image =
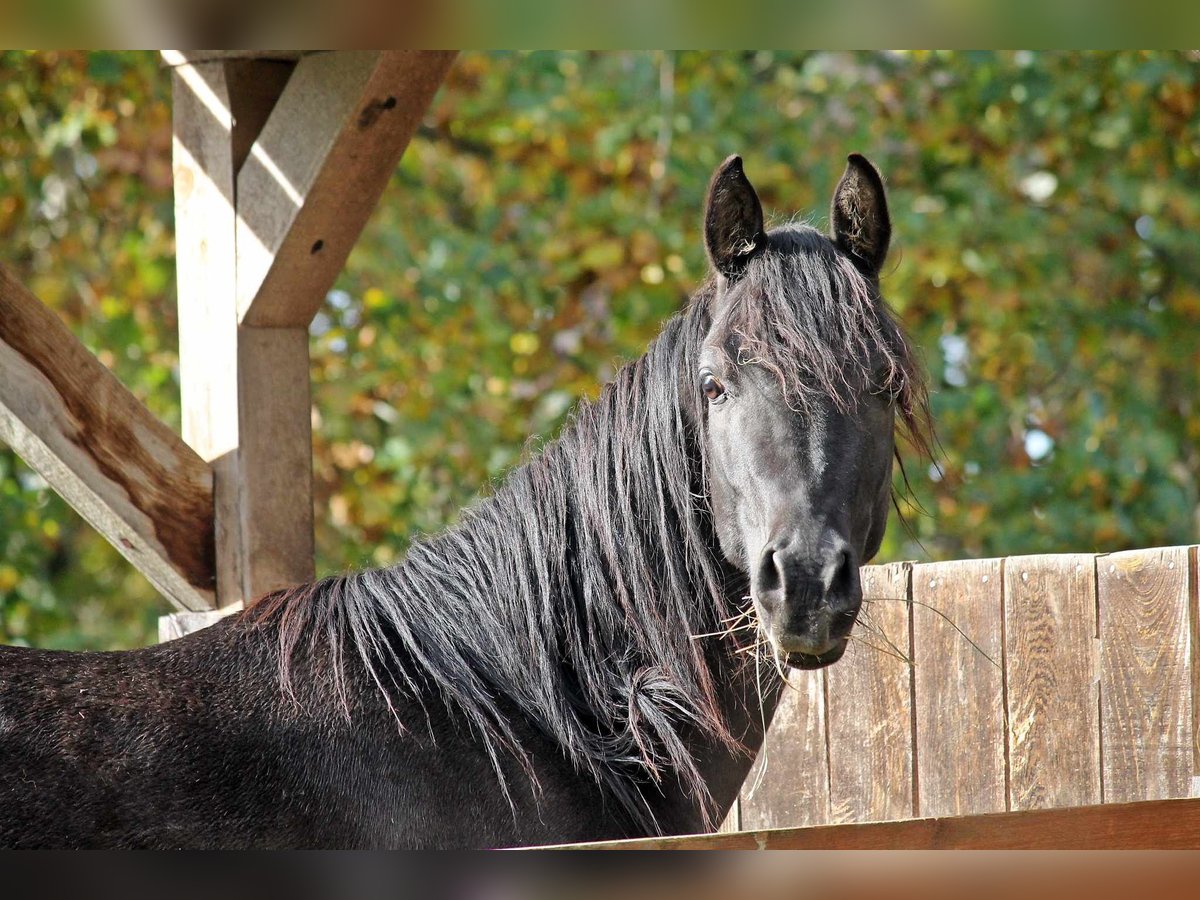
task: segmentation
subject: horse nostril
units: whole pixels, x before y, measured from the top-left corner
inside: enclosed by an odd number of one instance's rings
[[[851,569],[851,562],[849,550],[843,549],[837,555],[831,587],[843,587],[847,585]]]
[[[772,544],[768,544],[763,550],[759,561],[758,570],[756,574],[757,586],[760,592],[777,591],[782,585],[782,575],[776,557],[776,550]]]
[[[858,579],[858,568],[851,552],[847,548],[839,551],[835,569],[829,585],[829,596],[837,604],[838,602],[856,610],[861,597],[861,591]]]

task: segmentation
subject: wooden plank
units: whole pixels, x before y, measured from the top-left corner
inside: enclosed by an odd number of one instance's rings
[[[238,177],[237,270],[239,319],[245,325],[261,327],[307,327],[324,300],[454,58],[453,51],[342,51],[301,58]]]
[[[7,270],[0,265],[0,439],[9,444],[178,608],[199,611],[214,607],[213,486],[209,467],[170,429],[160,422],[72,335],[68,328]]]
[[[829,743],[831,822],[882,821],[909,817],[914,814],[912,699],[912,668],[908,656],[910,649],[910,563],[896,563],[888,565],[864,567],[860,575],[864,593],[864,603],[852,642],[843,659],[826,670]]]
[[[235,180],[239,153],[244,153],[286,81],[277,62],[222,62],[174,67],[176,234],[184,438],[212,465],[215,481],[217,592],[221,605],[250,600],[272,589],[312,580],[311,445],[307,338],[301,329],[256,331],[238,327]]]
[[[1097,558],[1101,659],[1100,684],[1104,799],[1115,802],[1189,796],[1193,771],[1189,570],[1189,553],[1185,546],[1115,553]]]
[[[925,564],[912,567],[914,672],[917,772],[920,814],[927,816],[963,815],[1006,810],[1005,732],[1002,663],[1002,560],[992,559]]]
[[[1101,803],[1100,740],[1097,675],[1095,668],[1096,608],[1095,560],[1091,554],[1011,557],[1004,561],[1005,658],[1010,792],[1010,808],[1016,810]]]
[[[785,687],[762,747],[742,789],[740,800],[741,827],[754,829],[815,824],[829,822],[829,791],[823,672],[791,670],[788,674],[790,687]],[[764,663],[763,679],[776,678],[774,671],[765,671],[769,663]]]
[[[897,822],[834,825],[818,827],[562,845],[556,849],[640,850],[653,849],[1046,849],[1100,850],[1109,849],[1200,849],[1200,799],[1177,799],[997,813],[944,818],[926,818]]]

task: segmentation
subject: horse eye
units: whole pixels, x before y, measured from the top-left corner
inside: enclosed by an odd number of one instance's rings
[[[725,387],[717,378],[710,373],[703,375],[701,386],[702,391],[707,399],[711,402],[716,403],[722,401],[725,396]]]

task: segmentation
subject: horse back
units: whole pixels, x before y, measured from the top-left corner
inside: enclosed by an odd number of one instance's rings
[[[388,706],[365,676],[349,678],[349,711],[322,680],[320,659],[306,659],[293,674],[294,693],[283,692],[270,636],[232,618],[181,640],[135,651],[82,653],[0,646],[0,847],[136,847],[140,848],[501,846],[616,835],[595,789],[562,763],[539,764],[537,787],[512,759],[502,758],[505,786],[472,732],[432,696]]]
[[[0,846],[215,846],[226,842],[226,835],[244,830],[255,803],[249,770],[259,777],[272,767],[275,721],[256,684],[263,676],[250,648],[214,632],[144,650],[108,653],[76,653],[0,646]]]

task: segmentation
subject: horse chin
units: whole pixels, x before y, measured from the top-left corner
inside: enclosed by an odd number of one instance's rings
[[[814,670],[826,667],[838,661],[843,655],[848,644],[848,637],[842,639],[831,649],[819,655],[814,655],[797,652],[788,653],[781,656],[781,660],[789,667],[805,670]]]

